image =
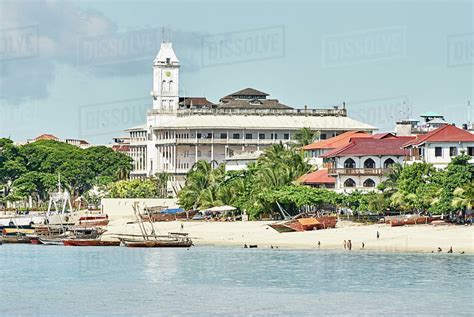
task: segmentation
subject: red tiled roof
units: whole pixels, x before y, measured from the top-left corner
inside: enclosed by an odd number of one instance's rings
[[[410,154],[407,149],[402,149],[402,146],[415,137],[407,136],[409,137],[397,137],[385,139],[361,138],[353,139],[349,144],[330,151],[321,156],[323,158],[343,156],[366,156],[370,155],[377,156],[391,155],[396,156],[402,156]]]
[[[130,148],[130,146],[128,145],[113,145],[112,148],[114,151],[119,152],[129,152]]]
[[[34,139],[35,141],[42,140],[60,140],[57,137],[51,134],[43,134],[39,136]]]
[[[335,178],[328,175],[328,170],[326,169],[321,169],[314,172],[306,174],[300,177],[299,182],[305,184],[335,184]]]
[[[395,135],[391,133],[376,133],[378,134],[374,134],[371,136],[375,139],[381,139],[396,138],[396,135]]]
[[[337,136],[324,140],[318,141],[303,147],[304,150],[325,149],[334,149],[348,144],[352,138],[371,138],[372,136],[364,132],[360,131],[348,131]]]
[[[452,125],[447,124],[439,128],[422,135],[417,136],[416,139],[410,141],[402,146],[406,147],[414,145],[419,145],[426,142],[474,142],[474,135],[468,131],[464,130]]]

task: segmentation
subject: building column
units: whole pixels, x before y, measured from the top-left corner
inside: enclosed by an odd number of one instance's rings
[[[198,159],[198,146],[196,143],[195,148],[195,163],[197,163]]]

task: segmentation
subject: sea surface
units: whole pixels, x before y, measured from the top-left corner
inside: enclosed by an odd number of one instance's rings
[[[5,244],[0,247],[0,315],[40,315],[55,316],[78,315],[98,316],[119,315],[123,316],[140,315],[234,316],[303,315],[443,315],[450,316],[461,315],[474,316],[474,256],[457,254],[423,254],[338,251],[222,248],[218,247],[194,247],[190,249],[132,249],[121,247],[73,247]]]

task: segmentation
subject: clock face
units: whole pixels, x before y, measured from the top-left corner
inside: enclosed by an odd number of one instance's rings
[[[170,71],[166,71],[165,74],[166,77],[170,77],[171,76],[171,72]]]

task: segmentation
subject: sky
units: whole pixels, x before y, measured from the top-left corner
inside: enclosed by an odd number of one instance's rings
[[[20,142],[48,132],[62,138],[80,138],[96,144],[110,144],[113,137],[125,135],[124,129],[145,123],[147,110],[151,107],[152,63],[163,37],[172,42],[180,63],[180,96],[204,96],[215,103],[223,96],[246,87],[252,87],[266,92],[283,103],[296,108],[323,108],[346,104],[349,116],[378,127],[382,131],[393,131],[395,121],[404,118],[418,118],[422,112],[433,111],[443,114],[448,122],[460,124],[474,119],[467,101],[473,101],[473,73],[474,51],[473,1],[339,1],[249,1],[245,0],[211,1],[138,1],[86,0],[66,1],[30,0],[18,1],[0,0],[0,137],[8,137]]]

